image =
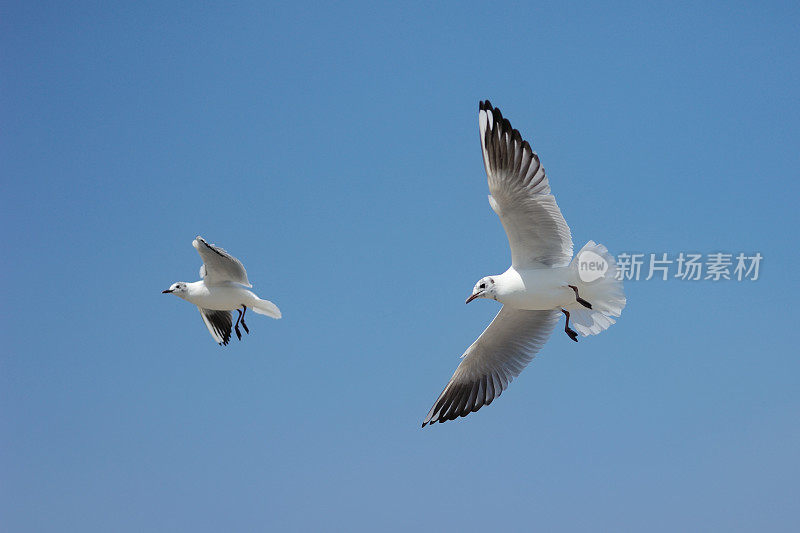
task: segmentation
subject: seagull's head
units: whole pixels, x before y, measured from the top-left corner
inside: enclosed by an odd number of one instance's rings
[[[161,291],[164,294],[171,293],[182,298],[184,298],[187,292],[187,283],[183,282],[177,282],[172,284],[169,289]]]
[[[472,295],[467,299],[465,303],[468,303],[477,298],[485,298],[496,299],[496,284],[494,278],[490,276],[483,278],[477,282],[473,289]]]

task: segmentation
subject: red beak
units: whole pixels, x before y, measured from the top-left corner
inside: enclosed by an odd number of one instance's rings
[[[467,299],[465,303],[467,304],[478,297],[478,296],[483,293],[477,293],[472,295],[468,298]]]

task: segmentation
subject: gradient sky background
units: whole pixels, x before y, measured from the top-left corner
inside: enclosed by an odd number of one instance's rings
[[[0,359],[0,520],[5,531],[228,531],[289,530],[394,531],[797,531],[800,526],[800,364],[797,347],[798,250],[800,141],[800,8],[797,3],[642,4],[512,3],[277,5],[251,1],[216,6],[145,1],[127,4],[88,2],[4,2],[0,8],[0,170],[2,174],[2,355]],[[535,361],[497,402],[466,418],[420,430],[420,423],[467,348],[499,309],[494,301],[463,302],[477,279],[504,271],[510,259],[504,233],[489,205],[477,131],[477,101],[490,98],[539,152],[578,247],[591,238],[617,252],[761,252],[764,260],[758,282],[627,282],[628,308],[609,332],[573,344],[559,328]],[[283,321],[251,315],[251,336],[223,348],[213,343],[193,306],[159,292],[176,280],[195,281],[200,261],[190,242],[199,233],[241,258],[258,293],[281,306]]]

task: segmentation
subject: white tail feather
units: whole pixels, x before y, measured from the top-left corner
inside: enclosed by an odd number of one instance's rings
[[[616,279],[617,267],[615,260],[604,246],[593,241],[589,241],[576,255],[569,266],[575,270],[576,285],[581,298],[587,301],[593,306],[591,310],[576,301],[565,308],[570,314],[570,325],[582,336],[594,335],[603,331],[615,323],[614,317],[619,317],[626,304],[622,281]],[[606,263],[607,268],[603,275],[595,279],[579,270],[581,260],[587,257],[597,260],[598,255]]]
[[[282,316],[281,312],[277,306],[270,301],[266,300],[260,299],[256,304],[252,306],[253,311],[259,314],[269,316],[276,319],[280,319]]]

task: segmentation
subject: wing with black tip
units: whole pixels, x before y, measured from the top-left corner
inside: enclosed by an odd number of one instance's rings
[[[211,310],[198,307],[205,323],[214,341],[221,345],[227,345],[231,338],[232,322],[232,316],[230,311]]]
[[[512,254],[512,266],[518,269],[566,266],[572,260],[573,247],[570,230],[550,190],[549,182],[537,154],[533,152],[530,146],[502,115],[488,100],[479,105],[479,127],[484,161],[490,191],[489,202],[501,221],[507,234]]]
[[[524,369],[549,338],[560,315],[560,310],[531,311],[514,309],[505,305],[480,336],[466,351],[460,364],[449,382],[427,415],[422,425],[443,422],[465,416],[489,404],[503,392],[514,378]]]

